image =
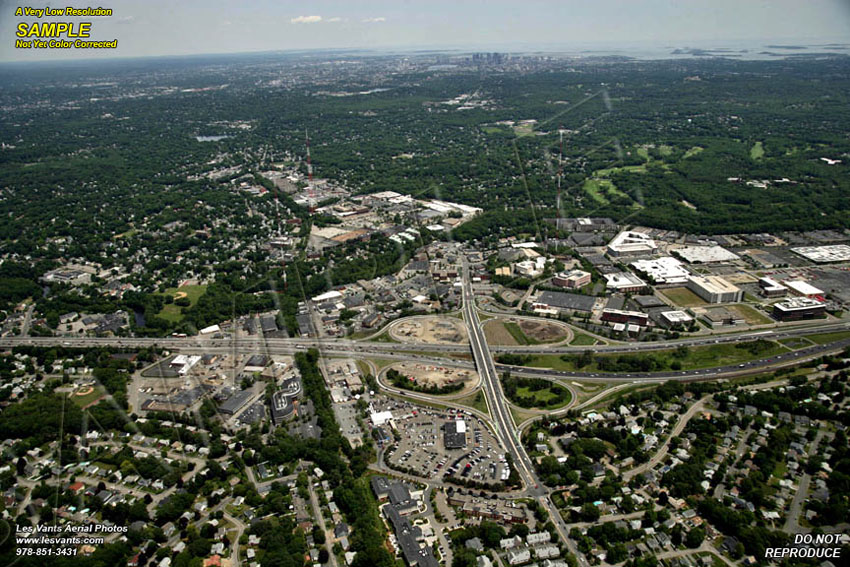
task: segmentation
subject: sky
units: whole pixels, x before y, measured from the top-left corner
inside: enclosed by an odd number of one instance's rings
[[[20,0],[0,0],[0,61],[31,61],[55,59],[106,57],[128,57],[335,48],[415,49],[444,47],[508,51],[569,45],[650,43],[683,47],[703,46],[733,41],[760,40],[767,42],[850,42],[850,0],[390,0],[176,0],[106,0],[71,5],[77,7],[94,6],[113,9],[112,17],[28,18],[14,15],[18,6],[44,8],[46,4],[25,4]],[[38,21],[91,21],[91,40],[118,40],[117,50],[41,49],[15,49],[17,24]]]

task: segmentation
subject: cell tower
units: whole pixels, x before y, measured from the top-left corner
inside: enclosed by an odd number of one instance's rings
[[[309,134],[305,128],[307,160],[308,180],[308,198],[309,208],[312,213],[315,205],[315,191],[313,181],[313,175],[311,158]]]
[[[308,179],[312,185],[313,177],[311,159],[310,147],[310,143],[309,134],[305,128],[306,147],[307,157],[307,161]]]
[[[557,214],[556,225],[557,230],[561,228],[562,208],[562,196],[561,189],[562,171],[563,149],[563,131],[562,127],[559,131],[560,141],[559,145],[560,145],[558,165],[557,184],[556,210]]]
[[[277,224],[277,235],[279,238],[282,234],[281,225],[281,220],[279,208],[279,190],[280,189],[276,188],[275,193],[275,209]]]

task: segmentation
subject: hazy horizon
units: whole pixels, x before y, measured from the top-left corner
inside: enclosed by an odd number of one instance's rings
[[[641,46],[680,48],[733,47],[737,45],[850,43],[850,4],[841,0],[813,0],[804,4],[787,0],[742,3],[729,0],[678,2],[670,0],[575,2],[530,1],[520,5],[513,2],[445,1],[393,3],[377,0],[353,3],[325,0],[308,3],[261,0],[234,5],[223,0],[189,1],[176,5],[160,0],[142,3],[129,0],[105,0],[100,7],[113,9],[113,17],[45,18],[41,21],[92,21],[90,40],[118,40],[118,50],[14,49],[16,24],[40,20],[14,16],[16,5],[6,3],[0,12],[1,62],[230,54],[287,51],[354,50],[407,51],[425,49],[565,52],[582,47]]]

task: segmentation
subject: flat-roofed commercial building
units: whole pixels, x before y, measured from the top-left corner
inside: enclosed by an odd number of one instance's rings
[[[783,297],[788,293],[788,289],[771,278],[767,277],[763,277],[759,279],[759,285],[760,285],[762,294],[766,297]]]
[[[543,291],[533,303],[533,309],[536,311],[553,312],[570,311],[591,312],[596,304],[597,299],[591,296],[568,293],[549,291]]]
[[[727,262],[738,260],[739,256],[719,246],[687,246],[671,251],[676,255],[691,263],[704,263]]]
[[[791,321],[825,317],[826,313],[826,305],[819,301],[806,297],[794,297],[774,304],[773,309],[773,317],[780,321]]]
[[[690,276],[687,283],[687,288],[692,291],[706,302],[711,303],[728,303],[741,302],[743,295],[743,291],[739,288],[719,276]]]
[[[645,282],[638,277],[628,272],[621,272],[612,274],[604,274],[607,289],[624,293],[635,293],[644,290],[647,286]]]
[[[453,420],[445,423],[444,428],[444,445],[447,450],[456,449],[463,449],[466,445],[466,432],[467,430],[465,421],[461,420]]]
[[[632,231],[623,231],[614,237],[607,247],[608,254],[613,257],[634,256],[649,256],[653,254],[657,251],[658,247],[654,240],[646,234]]]
[[[669,326],[684,325],[693,321],[693,318],[686,312],[679,310],[672,310],[670,311],[665,311],[660,313],[660,318],[665,324]]]
[[[807,247],[802,247],[792,248],[791,250],[811,261],[818,263],[825,263],[850,261],[850,245],[842,244],[834,245]]]
[[[254,392],[250,390],[241,390],[235,393],[219,406],[219,411],[224,414],[233,415],[243,408],[254,396]]]
[[[654,283],[671,285],[676,284],[681,285],[686,283],[687,279],[690,274],[680,261],[672,257],[668,256],[655,259],[634,261],[630,264],[633,268],[649,277]]]
[[[804,297],[813,298],[824,295],[824,291],[802,280],[796,280],[792,281],[787,281],[783,284],[788,288],[789,288],[792,294],[799,297]]]
[[[553,277],[552,282],[553,285],[566,288],[576,289],[588,284],[591,280],[591,274],[588,272],[580,270],[574,270],[567,272],[562,272]]]
[[[641,312],[620,310],[616,309],[603,309],[601,319],[606,322],[623,323],[629,323],[643,326],[647,326],[649,322],[649,316],[646,314]]]
[[[723,326],[735,326],[745,323],[746,321],[741,315],[724,307],[708,308],[702,315],[703,321],[713,328]]]

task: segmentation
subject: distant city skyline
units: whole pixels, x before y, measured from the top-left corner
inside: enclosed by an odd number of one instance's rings
[[[323,0],[308,2],[260,0],[233,3],[223,0],[172,2],[163,1],[105,0],[97,6],[114,10],[112,17],[60,18],[33,19],[14,15],[18,5],[5,2],[0,12],[0,61],[28,61],[106,57],[135,57],[310,49],[407,49],[421,47],[481,48],[507,50],[553,49],[579,45],[666,44],[672,47],[689,47],[747,41],[850,43],[850,4],[844,0],[774,1],[706,0],[695,1],[647,0],[636,2],[623,0],[494,2],[433,0],[428,2],[370,0],[354,2]],[[38,21],[91,21],[91,40],[118,40],[118,50],[14,49],[17,23]]]

